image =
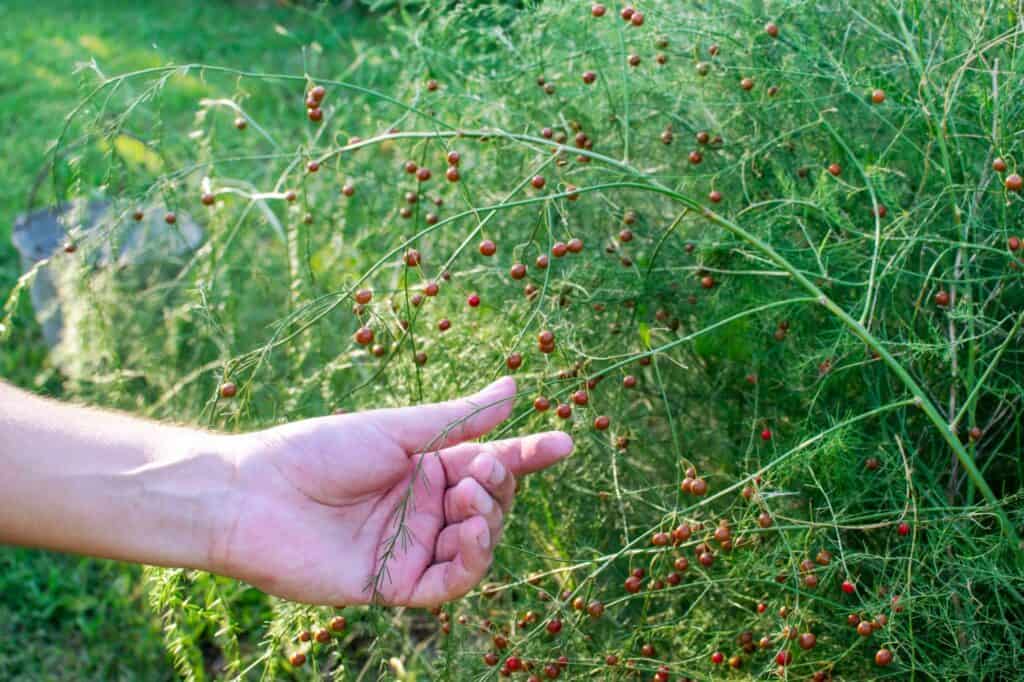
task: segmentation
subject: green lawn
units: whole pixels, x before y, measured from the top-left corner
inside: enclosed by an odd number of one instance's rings
[[[305,67],[345,66],[335,59],[339,45],[358,45],[374,36],[378,27],[357,10],[310,9],[273,2],[203,2],[121,3],[110,0],[83,0],[74,2],[14,0],[0,4],[0,112],[0,153],[5,162],[5,181],[0,189],[0,295],[4,300],[19,274],[17,255],[9,240],[14,217],[25,210],[37,184],[33,209],[54,201],[46,167],[47,151],[62,129],[66,115],[99,78],[162,65],[193,63],[219,64],[247,70],[301,74]],[[29,326],[17,329],[0,353],[0,376],[22,384],[49,381],[51,389],[59,382],[45,373],[45,355],[40,351],[38,332]],[[161,122],[170,129],[185,127],[195,114],[197,100],[208,92],[201,78],[190,76],[170,84],[161,97]],[[303,54],[302,46],[324,46],[319,55]]]
[[[53,201],[52,188],[43,174],[47,150],[82,93],[98,79],[96,72],[77,68],[91,61],[106,76],[159,65],[201,62],[257,70],[302,74],[304,61],[300,46],[319,40],[328,46],[373,37],[374,22],[356,14],[282,7],[278,2],[190,2],[128,3],[117,0],[11,0],[0,4],[0,153],[5,163],[5,181],[0,188],[0,300],[5,300],[20,272],[17,257],[9,239],[14,216],[24,211],[38,177],[43,177],[34,208]],[[25,550],[0,549],[0,679],[148,680],[174,677],[161,642],[158,621],[146,607],[137,568]],[[0,348],[0,377],[24,385],[37,385],[59,394],[60,378],[47,366],[46,353],[26,307],[12,336]],[[188,124],[205,89],[197,79],[168,89],[161,103],[163,120],[169,125]]]

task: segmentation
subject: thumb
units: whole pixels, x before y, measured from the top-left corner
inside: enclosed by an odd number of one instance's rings
[[[376,410],[366,413],[380,429],[393,439],[410,454],[442,448],[484,435],[507,418],[511,412],[516,391],[516,381],[510,377],[503,377],[474,394],[446,402],[400,408]]]

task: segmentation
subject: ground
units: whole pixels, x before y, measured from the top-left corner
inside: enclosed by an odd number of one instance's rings
[[[0,185],[0,299],[5,299],[20,274],[18,259],[9,239],[14,218],[29,207],[40,207],[53,200],[47,173],[47,150],[60,131],[66,115],[95,76],[82,70],[91,61],[106,76],[171,63],[206,62],[256,70],[302,73],[301,44],[309,44],[325,26],[325,16],[300,8],[281,7],[281,3],[201,3],[195,2],[125,3],[114,0],[11,0],[0,5],[0,157],[4,160],[5,182]],[[138,569],[116,563],[67,557],[27,550],[0,549],[0,679],[124,679],[141,680],[173,678],[172,667],[162,646],[157,618],[146,609]],[[0,378],[58,393],[61,382],[48,366],[38,331],[27,324],[0,347]],[[187,121],[193,114],[201,88],[180,87],[165,102],[164,116],[170,121]],[[356,13],[329,16],[331,30],[373,32],[372,24]],[[233,27],[229,37],[223,33],[224,26]]]

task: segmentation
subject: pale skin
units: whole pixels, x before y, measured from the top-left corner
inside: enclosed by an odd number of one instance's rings
[[[506,377],[473,395],[443,403],[316,418],[242,435],[216,434],[43,399],[0,383],[0,542],[155,565],[201,569],[243,580],[266,592],[295,601],[325,605],[384,604],[425,607],[456,599],[472,590],[486,576],[515,494],[517,477],[547,468],[568,456],[574,444],[567,434],[556,431],[503,440],[476,442],[510,415],[516,382]],[[382,561],[398,526],[400,503],[408,496],[401,535],[382,570]]]

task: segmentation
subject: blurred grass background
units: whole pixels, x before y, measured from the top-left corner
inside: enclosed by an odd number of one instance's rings
[[[97,78],[80,70],[79,65],[93,61],[106,76],[173,63],[201,62],[269,72],[302,73],[304,59],[301,47],[328,35],[330,45],[343,41],[373,41],[381,35],[374,19],[359,9],[342,6],[296,6],[275,2],[189,2],[184,0],[155,3],[124,2],[120,0],[8,0],[0,4],[0,153],[4,160],[5,182],[0,185],[0,298],[5,298],[20,275],[18,257],[10,241],[14,217],[30,208],[40,208],[53,202],[45,166],[47,150],[60,131],[65,117]],[[162,644],[157,617],[146,606],[138,567],[0,546],[0,680],[170,680],[175,676]],[[47,363],[47,351],[24,300],[25,314],[16,316],[21,326],[0,349],[0,377],[7,381],[60,395],[60,378]],[[195,113],[197,100],[207,94],[201,81],[191,79],[169,85],[162,98],[162,116],[169,126],[186,126]],[[27,204],[38,181],[39,187],[33,206]]]

